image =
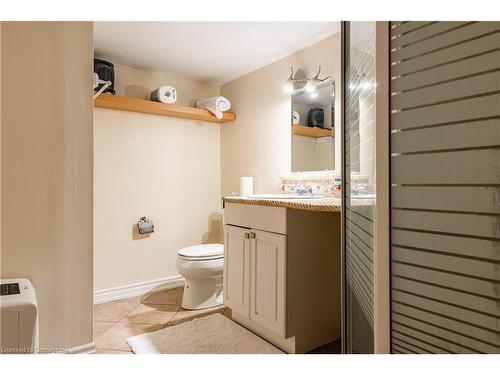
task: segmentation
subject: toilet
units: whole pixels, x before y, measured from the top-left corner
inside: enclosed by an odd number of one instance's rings
[[[224,246],[221,244],[203,244],[180,249],[177,253],[176,267],[179,274],[184,277],[185,281],[184,293],[181,306],[185,309],[192,310],[204,309],[217,306],[223,304],[222,283],[224,252]]]

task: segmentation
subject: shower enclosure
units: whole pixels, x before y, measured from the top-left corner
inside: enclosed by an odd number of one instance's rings
[[[343,173],[343,211],[342,215],[343,231],[343,307],[343,353],[371,353],[388,351],[389,287],[388,250],[388,133],[387,118],[388,114],[387,67],[387,41],[388,22],[344,22],[342,27],[343,41],[343,153],[342,169]],[[378,147],[380,156],[376,159],[375,152]],[[380,123],[379,129],[375,126],[377,119]]]
[[[345,283],[346,351],[350,353],[373,353],[373,307],[374,303],[373,284],[373,236],[374,176],[373,134],[374,128],[373,112],[374,98],[375,42],[374,22],[347,22],[345,29],[345,109],[344,146],[345,214],[344,219],[345,267],[346,285]]]
[[[343,22],[342,135],[343,209],[342,216],[343,294],[342,321],[343,353],[500,353],[500,49],[500,22],[473,22],[396,21],[392,22]]]

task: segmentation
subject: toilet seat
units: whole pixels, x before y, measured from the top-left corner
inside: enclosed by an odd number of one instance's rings
[[[205,261],[222,259],[224,258],[222,254],[222,256],[204,257],[190,257],[179,255],[178,254],[178,259],[180,259],[190,261]]]
[[[224,246],[221,244],[204,244],[202,245],[197,245],[180,249],[177,253],[179,258],[192,261],[202,261],[222,259],[224,256]]]

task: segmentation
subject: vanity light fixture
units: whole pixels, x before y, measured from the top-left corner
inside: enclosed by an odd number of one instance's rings
[[[309,93],[314,93],[316,90],[316,84],[312,81],[314,80],[308,80],[306,85],[305,87],[305,91]]]
[[[293,72],[293,67],[290,67],[291,73],[285,84],[284,89],[285,93],[289,94],[296,90],[304,89],[307,93],[314,93],[319,85],[328,80],[331,79],[331,75],[325,78],[319,78],[321,71],[321,66],[319,66],[317,74],[312,78],[307,78],[307,77],[302,69],[298,69],[296,73]]]
[[[291,73],[289,78],[288,78],[284,87],[284,91],[289,94],[293,93],[294,91],[303,89],[306,85],[308,81],[308,79],[302,69],[298,69],[294,75],[293,67],[290,67]]]
[[[327,78],[320,79],[319,76],[321,72],[321,65],[320,67],[319,65],[317,74],[311,79],[309,80],[307,85],[311,86],[314,88],[312,91],[315,91],[318,86],[324,82],[332,78],[330,77],[332,76],[325,77]],[[307,86],[306,87],[306,92],[307,90]]]
[[[293,92],[293,83],[287,83],[284,87],[284,92],[288,94],[294,93]]]

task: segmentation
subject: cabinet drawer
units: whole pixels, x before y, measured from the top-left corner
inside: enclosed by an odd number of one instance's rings
[[[225,203],[224,218],[225,223],[238,226],[272,232],[277,233],[286,234],[286,208],[280,207],[262,206],[247,204]]]

